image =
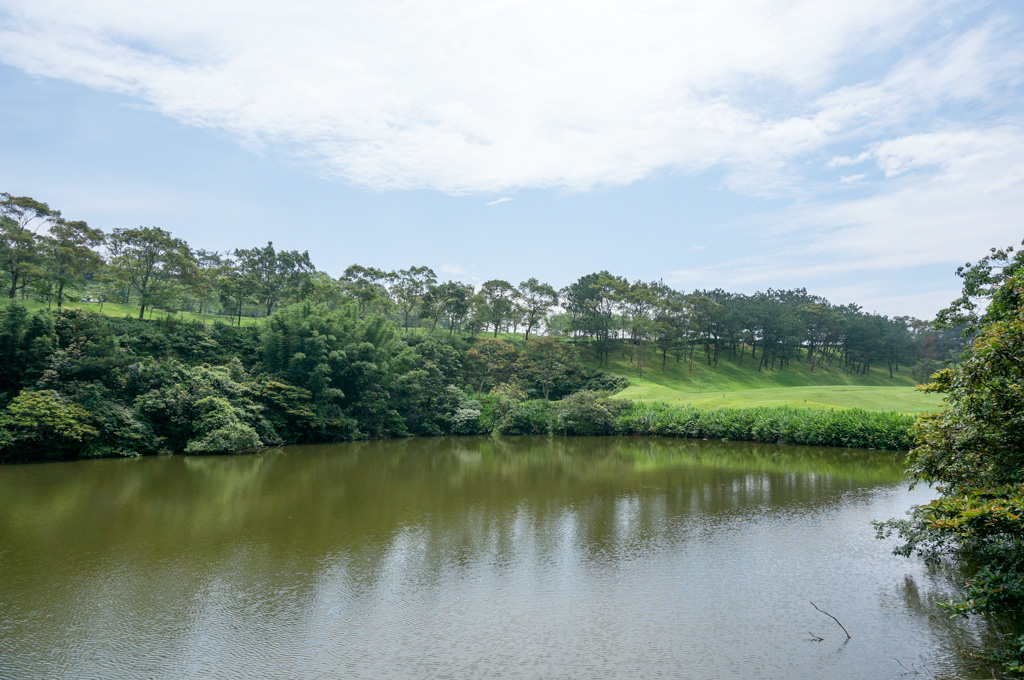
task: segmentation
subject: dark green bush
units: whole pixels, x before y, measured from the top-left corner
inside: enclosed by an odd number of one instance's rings
[[[501,434],[514,435],[533,435],[550,433],[553,425],[554,411],[552,402],[541,400],[531,400],[515,404],[504,416],[494,429]]]
[[[611,400],[604,393],[587,390],[581,390],[565,397],[557,406],[553,428],[554,432],[564,435],[582,435],[587,436],[616,434],[617,430],[617,415],[630,408],[630,402],[623,400]]]
[[[617,419],[618,432],[626,434],[735,440],[742,441],[777,442],[809,445],[896,450],[908,450],[913,444],[914,416],[889,412],[873,412],[856,409],[802,409],[786,407],[763,407],[744,409],[702,410],[689,405],[679,406],[637,403],[620,413]]]

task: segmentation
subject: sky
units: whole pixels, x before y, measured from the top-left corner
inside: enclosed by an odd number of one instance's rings
[[[945,0],[859,0],[853,4],[807,0],[559,0],[345,0],[216,0],[140,3],[134,0],[0,0],[0,192],[30,196],[103,230],[156,225],[200,248],[223,251],[272,243],[279,249],[308,250],[316,267],[337,277],[352,263],[393,270],[426,264],[442,279],[523,281],[531,276],[560,287],[599,269],[634,280],[661,280],[680,290],[721,288],[736,292],[802,287],[837,304],[857,303],[867,311],[928,319],[959,294],[956,267],[1024,237],[1024,3]]]

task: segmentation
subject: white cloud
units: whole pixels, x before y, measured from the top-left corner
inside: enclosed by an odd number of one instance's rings
[[[438,268],[441,273],[455,279],[464,278],[475,278],[471,272],[465,268],[457,264],[447,263],[448,264],[443,264]]]
[[[485,203],[489,206],[493,206],[512,201],[513,199],[509,197],[501,197],[501,198]]]
[[[184,123],[229,131],[252,148],[268,148],[299,155],[331,174],[374,189],[429,188],[453,193],[495,192],[518,187],[586,188],[630,183],[665,167],[694,172],[718,165],[726,166],[725,187],[757,195],[798,191],[801,183],[787,163],[884,116],[888,125],[951,99],[982,98],[1020,68],[1020,51],[999,43],[998,26],[987,26],[939,41],[933,50],[868,83],[842,87],[836,75],[865,55],[900,49],[917,28],[958,2],[865,0],[855,3],[823,3],[818,0],[647,1],[637,3],[523,0],[484,3],[456,0],[415,3],[364,0],[334,3],[324,0],[140,3],[127,0],[0,0],[8,16],[0,31],[0,60],[32,73],[132,95]]]
[[[719,263],[711,267],[668,272],[664,279],[678,285],[721,285],[734,288],[805,286],[827,291],[837,279],[866,281],[922,266],[941,265],[955,266],[984,255],[990,247],[1019,244],[1023,235],[1020,216],[1024,215],[1024,129],[1010,125],[989,129],[973,129],[912,135],[874,144],[864,156],[893,179],[875,195],[860,199],[808,203],[764,218],[764,228],[751,230],[767,234],[758,256]],[[948,290],[916,293],[895,289],[857,299],[887,313],[899,310],[927,317],[954,297],[958,284],[952,278]]]

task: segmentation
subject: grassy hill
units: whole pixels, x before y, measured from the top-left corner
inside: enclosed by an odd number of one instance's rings
[[[65,302],[64,307],[85,310],[106,316],[121,317],[128,316],[134,318],[138,318],[139,310],[138,305],[125,305],[106,301],[102,306],[102,312],[99,303]],[[218,320],[231,325],[237,324],[237,318],[222,315],[208,314],[204,315],[191,312],[178,312],[171,315],[185,321],[199,321],[211,324]],[[42,309],[48,309],[56,310],[56,305],[52,304],[48,307],[46,303],[30,300],[17,300],[32,312]],[[159,309],[147,309],[146,319],[162,319],[170,314],[166,311]],[[250,326],[257,322],[254,318],[242,316],[242,326]],[[7,304],[6,300],[0,304]]]
[[[638,377],[635,363],[618,353],[613,353],[609,364],[600,369],[629,379],[631,385],[615,397],[641,401],[656,401],[670,403],[687,403],[706,408],[741,408],[757,406],[790,406],[820,408],[860,408],[868,410],[913,413],[932,412],[942,407],[942,396],[916,391],[914,379],[906,372],[896,373],[891,379],[885,367],[873,369],[865,377],[847,373],[836,367],[818,366],[811,372],[809,364],[794,361],[782,369],[757,371],[757,363],[747,353],[742,364],[732,360],[720,360],[716,369],[696,359],[691,370],[688,362],[677,362],[670,356],[663,370],[660,354],[645,352],[643,378]]]

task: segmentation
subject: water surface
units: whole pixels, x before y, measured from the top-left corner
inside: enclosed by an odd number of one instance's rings
[[[900,456],[889,453],[660,439],[459,438],[410,440],[278,449],[251,456],[152,458],[1,467],[0,477],[0,678],[425,678],[429,677],[624,678],[900,678],[902,664],[940,676],[971,673],[968,651],[978,632],[950,624],[934,601],[949,598],[914,561],[893,557],[890,544],[875,540],[869,521],[891,517],[930,497],[929,489],[906,490]],[[853,636],[849,641],[832,620],[814,610],[811,601],[838,617]]]

